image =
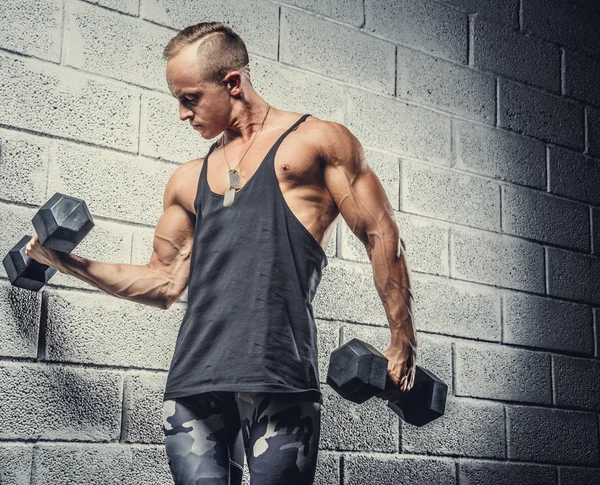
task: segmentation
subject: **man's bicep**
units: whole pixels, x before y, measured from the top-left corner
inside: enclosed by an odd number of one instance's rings
[[[148,265],[152,269],[166,275],[170,281],[170,297],[180,297],[188,283],[189,270],[194,233],[195,221],[192,215],[176,200],[177,190],[176,184],[177,176],[174,174],[167,184],[163,201],[164,210],[157,223],[154,234],[153,243],[153,250]]]
[[[374,236],[384,237],[391,230],[395,237],[398,230],[393,215],[393,209],[381,182],[372,169],[368,166],[362,146],[354,136],[345,128],[338,128],[339,136],[335,142],[329,143],[327,152],[322,154],[325,161],[324,176],[326,185],[339,210],[349,227],[365,246],[369,245]]]

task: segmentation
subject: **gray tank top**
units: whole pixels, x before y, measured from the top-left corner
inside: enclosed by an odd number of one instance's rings
[[[302,397],[323,403],[318,371],[317,332],[313,314],[312,301],[328,261],[324,249],[290,210],[281,192],[274,165],[275,153],[285,137],[310,115],[305,114],[280,136],[249,180],[237,191],[232,206],[223,207],[223,195],[212,192],[206,179],[210,153],[216,148],[216,142],[211,146],[203,164],[194,205],[197,214],[190,267],[187,308],[179,330],[165,388],[164,400],[210,391],[267,392],[303,392]]]

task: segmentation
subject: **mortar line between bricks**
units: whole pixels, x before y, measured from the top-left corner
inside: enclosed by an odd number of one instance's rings
[[[66,39],[65,18],[65,12],[66,8],[65,4],[66,0],[61,0],[61,24],[60,28],[61,32],[61,42],[59,52],[59,60],[58,64],[61,65],[63,64],[63,55],[64,47]]]
[[[588,213],[589,217],[590,240],[590,254],[596,255],[594,251],[595,243],[594,227],[593,218],[593,209],[591,205],[587,208],[589,209]]]
[[[552,405],[556,407],[556,389],[555,384],[556,380],[555,369],[555,358],[556,357],[551,354],[550,355],[550,383],[551,397]]]
[[[504,431],[505,433],[505,456],[504,460],[509,461],[509,440],[508,419],[508,413],[507,406],[503,404]]]
[[[344,485],[345,475],[345,462],[344,458],[346,457],[342,453],[339,457],[339,461],[340,479],[340,485]]]
[[[138,0],[137,17],[141,19],[141,10],[142,0]]]
[[[454,464],[455,465],[454,467],[455,479],[456,485],[460,485],[460,480],[459,461],[455,459]]]
[[[467,59],[467,66],[474,67],[474,27],[473,23],[476,17],[476,14],[467,14]]]
[[[584,106],[584,151],[583,153],[587,155],[589,154],[589,138],[588,133],[589,129],[588,108]]]
[[[543,270],[544,292],[545,296],[550,296],[549,285],[550,287],[549,276],[549,272],[548,268],[549,264],[549,256],[547,247],[543,246],[543,253],[544,259]]]
[[[518,7],[518,28],[521,33],[524,30],[523,13],[523,0],[519,0]]]
[[[137,155],[140,156],[141,134],[142,109],[143,103],[142,105],[142,101],[143,93],[139,93],[139,104],[138,119],[138,123],[137,144]]]
[[[560,94],[564,96],[566,93],[566,51],[564,47],[559,47],[560,53]]]
[[[278,63],[280,61],[281,41],[281,20],[282,8],[280,4],[278,7],[277,34],[277,46],[276,59]]]
[[[36,361],[45,360],[46,358],[46,334],[48,314],[48,293],[46,290],[42,290],[40,306],[40,315],[38,333],[38,343],[37,348]]]
[[[509,130],[500,127],[500,79],[496,77],[495,84],[495,114],[494,127],[500,128],[504,131],[509,131],[507,132],[516,133]]]
[[[362,30],[366,25],[367,16],[366,11],[366,0],[362,0],[362,12],[363,16],[362,23],[359,28]]]
[[[598,339],[599,335],[598,334],[599,330],[598,327],[599,323],[598,319],[596,315],[600,313],[600,312],[597,312],[592,309],[592,323],[593,327],[592,331],[594,338],[594,346],[595,350],[594,354],[596,358],[600,358],[600,348],[598,348]]]
[[[122,385],[121,408],[121,418],[119,435],[118,440],[119,443],[126,443],[126,420],[127,416],[126,409],[126,403],[125,380],[123,375],[121,381]]]
[[[78,0],[82,3],[84,3],[93,8],[97,8],[111,12],[116,14],[123,15],[131,19],[138,19],[143,22],[145,19],[141,19],[138,14],[136,15],[109,7],[98,3],[92,3],[88,0]]]
[[[547,142],[545,145],[545,155],[546,181],[546,192],[551,193],[551,180],[550,159],[550,146]]]

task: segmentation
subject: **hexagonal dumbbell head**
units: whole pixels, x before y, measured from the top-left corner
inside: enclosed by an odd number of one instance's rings
[[[33,291],[39,291],[57,271],[55,268],[48,266],[28,257],[25,253],[25,248],[33,236],[26,235],[12,248],[4,258],[2,262],[12,285]]]
[[[443,415],[445,411],[445,409],[448,386],[435,375],[431,372],[416,365],[415,380],[413,386],[400,401],[388,401],[388,407],[401,417],[405,421],[419,427],[424,425]]]
[[[328,371],[327,382],[336,392],[346,399],[359,404],[379,393],[385,389],[387,374],[387,366],[388,360],[376,349],[370,345],[355,338],[336,349],[331,354]]]
[[[41,207],[32,220],[34,227],[42,245],[61,252],[70,253],[94,226],[93,219],[84,201],[80,199],[57,192]]]

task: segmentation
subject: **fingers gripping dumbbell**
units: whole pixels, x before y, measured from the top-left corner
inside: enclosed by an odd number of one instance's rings
[[[359,404],[390,388],[390,380],[387,373],[388,359],[372,346],[358,339],[354,338],[332,352],[329,364],[327,382],[336,392],[346,399]],[[403,393],[397,401],[388,401],[388,406],[405,421],[416,426],[422,426],[444,414],[448,386],[431,372],[416,365],[416,372],[413,387],[408,391]]]
[[[57,192],[39,209],[32,220],[35,231],[42,245],[47,248],[66,253],[70,253],[89,232],[94,226],[93,219],[84,201],[80,199]],[[25,254],[25,249],[32,236],[26,235],[14,246],[4,258],[2,262],[12,285],[38,292],[56,272],[55,268],[38,262]]]

